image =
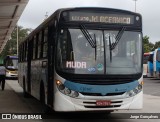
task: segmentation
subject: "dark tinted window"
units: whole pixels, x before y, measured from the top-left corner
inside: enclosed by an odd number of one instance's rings
[[[153,64],[153,54],[150,54],[149,59],[148,57],[148,61],[152,62]]]
[[[149,56],[150,55],[144,55],[143,58],[143,64],[147,64]]]
[[[156,57],[157,61],[160,61],[160,50],[158,50],[157,53]]]

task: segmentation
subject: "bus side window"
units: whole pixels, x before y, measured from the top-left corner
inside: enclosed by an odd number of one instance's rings
[[[44,31],[44,34],[42,44],[42,56],[43,58],[47,57],[47,53],[48,47],[47,49],[48,45],[47,47],[48,34],[48,29],[47,27]]]
[[[19,48],[19,54],[20,60],[22,63],[22,59],[23,49],[23,44],[21,44]]]
[[[160,61],[160,50],[158,50],[156,56],[156,60],[159,61]]]
[[[35,59],[36,57],[36,36],[34,36],[33,43],[33,58],[31,59]]]
[[[28,45],[28,41],[26,41],[25,44],[25,50],[24,54],[25,52],[24,57],[24,61],[27,61],[27,57]]]
[[[21,62],[21,52],[18,51],[18,55],[19,53],[18,57],[18,61]],[[21,50],[21,46],[17,47],[20,49],[18,50]]]
[[[23,52],[22,50],[22,61],[24,61],[24,44],[23,42],[22,48]]]
[[[19,54],[20,58],[21,63],[23,60],[22,61],[23,49],[23,45],[22,43],[19,49],[19,52],[20,56]]]
[[[41,49],[42,37],[42,33],[41,31],[38,35],[38,45],[37,43],[38,49],[37,54],[38,54],[37,58],[40,58],[41,56],[41,51],[42,53]]]

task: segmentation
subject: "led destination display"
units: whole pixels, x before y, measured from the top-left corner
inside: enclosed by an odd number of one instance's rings
[[[134,24],[134,16],[130,15],[119,14],[115,14],[99,13],[93,13],[89,12],[91,13],[85,12],[69,12],[69,21],[85,22],[95,22],[100,23],[115,24]]]

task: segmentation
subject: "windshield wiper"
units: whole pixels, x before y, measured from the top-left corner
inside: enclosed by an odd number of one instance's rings
[[[96,41],[97,43],[96,39],[96,35],[94,34],[95,46],[95,59],[96,61],[97,51],[97,46],[95,45],[97,45]]]
[[[118,33],[115,39],[116,41],[112,44],[111,45],[111,50],[115,49],[115,48],[122,36],[126,28],[127,27],[122,27],[122,28]]]
[[[82,28],[80,28],[85,37],[88,41],[92,48],[96,48],[96,40],[92,38],[85,26],[81,24],[80,27]]]

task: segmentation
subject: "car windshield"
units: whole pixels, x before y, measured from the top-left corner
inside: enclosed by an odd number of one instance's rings
[[[57,69],[60,71],[73,74],[98,74],[115,75],[134,74],[141,73],[141,63],[142,57],[141,59],[142,47],[142,37],[141,32],[128,31],[124,30],[120,36],[119,33],[123,29],[117,30],[85,30],[86,32],[82,32],[85,31],[81,29],[61,29],[59,36],[57,50]],[[116,39],[117,35],[119,36],[118,40]]]

